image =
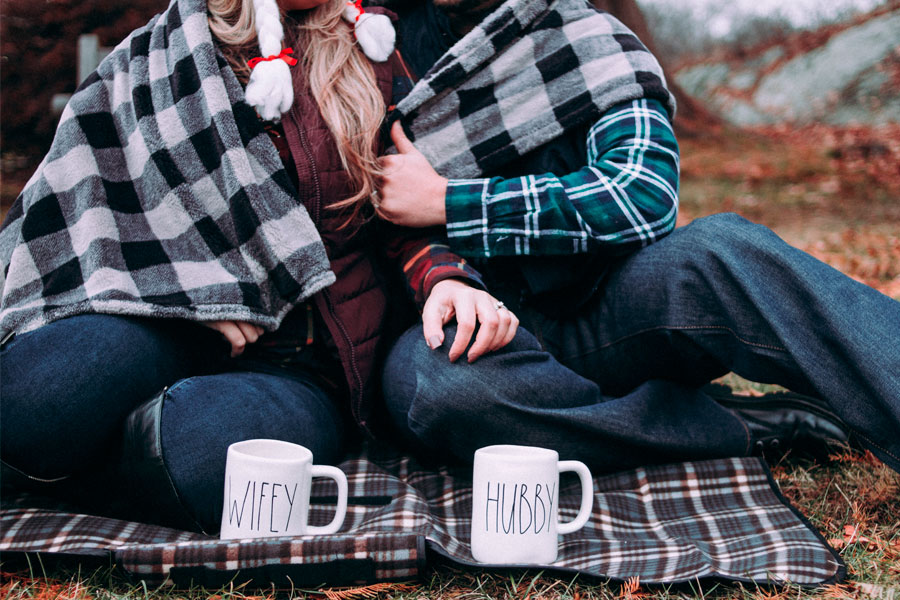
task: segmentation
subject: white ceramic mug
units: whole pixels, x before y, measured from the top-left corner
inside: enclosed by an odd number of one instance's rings
[[[345,474],[334,466],[312,465],[313,457],[311,450],[296,444],[272,439],[254,439],[231,444],[227,452],[223,508],[220,539],[231,539],[337,533],[344,520],[347,506],[348,486]],[[335,480],[338,488],[338,500],[334,519],[324,527],[310,526],[308,522],[310,492],[313,477],[326,477]]]
[[[575,532],[585,525],[591,513],[593,502],[593,482],[588,468],[579,461],[560,461],[556,451],[537,447],[509,445],[483,447],[475,452],[473,472],[473,499],[471,545],[473,557],[479,562],[493,564],[548,564],[556,561],[558,550],[558,535]],[[581,506],[575,519],[567,523],[559,523],[558,509],[559,473],[571,470],[579,475],[582,491]]]

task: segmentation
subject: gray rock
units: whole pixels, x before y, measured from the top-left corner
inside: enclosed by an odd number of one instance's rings
[[[767,74],[762,74],[785,57],[786,49],[776,46],[736,67],[725,62],[696,65],[676,72],[675,79],[681,86],[727,120],[737,125],[746,126],[786,122],[806,123],[816,121],[835,124],[900,122],[900,90],[891,89],[892,82],[882,67],[889,66],[900,69],[900,10],[895,10],[834,35],[822,46],[785,62]]]
[[[730,67],[725,64],[717,63],[719,64],[703,64],[688,68],[678,72],[676,78],[678,82],[686,92],[693,96],[702,97],[710,93],[717,88],[723,85],[728,79],[730,72]]]
[[[745,69],[731,75],[727,82],[727,86],[730,88],[743,91],[753,89],[759,76],[759,71],[752,69]]]
[[[797,57],[762,79],[753,97],[753,104],[765,112],[780,115],[789,120],[808,121],[820,117],[815,110],[821,106],[827,110],[830,95],[839,94],[865,72],[890,56],[900,41],[900,10],[847,30],[832,37],[824,47]]]
[[[882,93],[883,89],[888,89],[891,84],[890,77],[883,71],[876,69],[870,69],[862,74],[852,85],[845,89],[840,99],[823,120],[827,123],[837,125],[860,124],[870,124],[877,125],[900,122],[900,94],[896,91],[889,94]]]
[[[716,113],[726,115],[730,123],[743,127],[765,125],[777,123],[778,119],[773,116],[762,111],[752,104],[746,101],[732,97],[725,97],[720,95],[715,98]]]
[[[773,46],[759,57],[749,61],[747,67],[762,71],[783,57],[786,53],[785,49],[780,46]]]

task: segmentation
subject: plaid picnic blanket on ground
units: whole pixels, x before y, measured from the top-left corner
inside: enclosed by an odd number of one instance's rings
[[[422,575],[434,558],[464,566],[491,567],[475,563],[470,553],[471,469],[464,467],[427,468],[412,459],[384,449],[371,449],[339,465],[348,477],[350,502],[342,532],[336,535],[223,541],[207,536],[130,522],[26,507],[27,499],[5,499],[0,524],[0,552],[35,552],[110,556],[130,575],[156,583],[168,577],[179,584],[219,585],[232,580],[265,584],[340,585],[406,580]],[[559,559],[551,565],[526,565],[552,573],[572,573],[619,580],[638,576],[642,583],[675,583],[710,577],[755,583],[790,582],[802,585],[819,585],[841,581],[847,572],[840,558],[779,493],[762,459],[733,458],[650,467],[595,478],[593,515],[585,529],[561,537]],[[331,480],[314,481],[310,522],[321,524],[331,521],[337,488]],[[570,520],[577,511],[580,495],[575,481],[562,480],[559,503],[562,520]]]

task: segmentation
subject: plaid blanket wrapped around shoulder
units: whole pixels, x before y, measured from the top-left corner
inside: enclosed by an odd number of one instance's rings
[[[653,98],[663,103],[673,117],[676,105],[658,61],[629,29],[608,13],[596,11],[586,0],[507,0],[445,53],[397,106],[392,118],[401,120],[409,136],[440,174],[453,178],[483,177],[580,125],[598,120],[611,106],[634,99]],[[400,9],[410,0],[377,0],[372,3]]]
[[[23,333],[57,319],[88,312],[211,320],[243,320],[274,329],[294,304],[334,281],[322,243],[304,208],[293,200],[289,181],[275,149],[244,99],[242,88],[216,48],[208,28],[205,0],[174,0],[166,11],[123,41],[77,91],[63,113],[52,148],[11,209],[0,233],[0,339],[10,332]],[[482,176],[628,99],[656,98],[675,108],[657,61],[628,29],[609,15],[595,11],[583,0],[508,0],[448,51],[398,106],[393,117],[402,120],[416,144],[442,175],[457,178]]]
[[[348,476],[350,500],[342,531],[334,535],[223,541],[203,535],[99,517],[34,508],[34,498],[5,499],[0,524],[0,550],[8,559],[13,552],[112,556],[126,572],[137,578],[158,582],[168,577],[178,584],[218,586],[231,581],[267,585],[343,585],[414,579],[436,562],[448,562],[458,566],[492,568],[475,562],[470,552],[471,500],[471,468],[428,467],[386,448],[370,448],[338,465]],[[594,509],[586,528],[561,537],[558,560],[550,565],[522,565],[563,576],[569,574],[618,580],[639,577],[642,583],[675,583],[710,577],[754,583],[791,583],[813,586],[841,581],[846,571],[840,557],[779,493],[763,461],[755,458],[735,458],[657,466],[594,478]],[[311,523],[322,525],[332,520],[337,488],[331,480],[317,479],[312,486]],[[578,483],[563,480],[558,502],[562,521],[573,518],[581,504]]]
[[[241,85],[217,49],[208,26],[206,0],[174,0],[167,10],[121,42],[74,94],[63,113],[48,154],[10,210],[0,234],[0,335],[25,332],[57,319],[88,312],[210,320],[244,320],[275,330],[282,317],[299,301],[335,281],[322,242],[305,209],[293,198],[293,188],[278,155],[252,107],[245,102]]]

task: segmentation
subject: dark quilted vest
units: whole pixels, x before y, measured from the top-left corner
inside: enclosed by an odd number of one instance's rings
[[[293,68],[296,101],[282,122],[299,178],[298,197],[308,210],[322,237],[333,270],[337,278],[336,283],[313,297],[314,304],[329,332],[342,365],[350,395],[350,407],[353,418],[362,429],[368,431],[374,385],[372,383],[380,341],[386,323],[387,291],[379,270],[373,227],[353,225],[340,228],[349,216],[344,210],[328,210],[328,206],[351,195],[348,179],[342,168],[335,143],[310,94],[300,68]],[[391,98],[391,67],[389,63],[374,64],[378,84],[388,105]]]

